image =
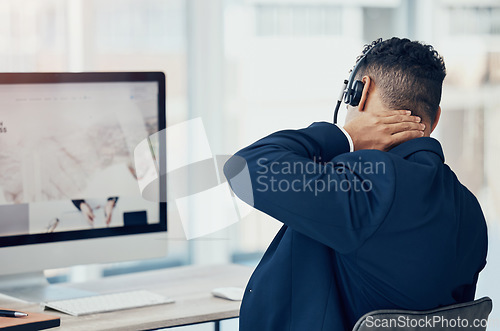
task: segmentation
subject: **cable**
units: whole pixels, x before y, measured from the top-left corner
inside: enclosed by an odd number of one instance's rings
[[[336,124],[337,124],[337,122],[338,112],[343,99],[346,88],[347,88],[348,80],[344,80],[344,83],[340,94],[338,98],[336,106],[334,112],[333,123]]]

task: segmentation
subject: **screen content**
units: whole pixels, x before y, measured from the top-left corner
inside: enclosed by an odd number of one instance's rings
[[[146,201],[141,197],[134,167],[134,150],[139,142],[158,130],[158,82],[104,82],[100,83],[60,83],[0,85],[0,237],[19,235],[79,231],[97,229],[148,225],[160,222],[158,203]]]

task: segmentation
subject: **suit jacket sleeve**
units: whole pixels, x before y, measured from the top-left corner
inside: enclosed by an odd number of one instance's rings
[[[224,166],[224,172],[232,189],[239,198],[280,221],[293,229],[342,253],[348,253],[359,247],[366,239],[374,233],[384,219],[391,206],[394,195],[394,172],[392,162],[385,152],[370,150],[349,153],[349,142],[340,129],[333,124],[322,122],[313,124],[305,129],[280,131],[262,139],[236,153]],[[250,176],[250,183],[236,179],[243,169],[248,169]]]

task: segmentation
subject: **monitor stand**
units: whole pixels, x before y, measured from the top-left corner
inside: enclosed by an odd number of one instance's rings
[[[42,271],[38,272],[13,275],[8,275],[0,276],[0,293],[18,299],[29,302],[40,303],[49,301],[69,299],[96,295],[96,293],[88,291],[77,289],[64,285],[53,285],[49,284]]]

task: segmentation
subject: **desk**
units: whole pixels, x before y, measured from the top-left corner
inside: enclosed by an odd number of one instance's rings
[[[173,298],[175,303],[76,317],[50,310],[45,313],[61,316],[61,327],[50,330],[133,330],[162,328],[206,322],[232,318],[239,316],[240,302],[212,297],[211,289],[218,287],[245,287],[252,272],[253,268],[236,265],[218,265],[216,266],[188,266],[116,276],[108,277],[93,282],[64,285],[60,285],[103,293],[132,290],[144,289]],[[43,311],[38,305],[20,302],[1,295],[0,305],[5,308],[37,312]]]

